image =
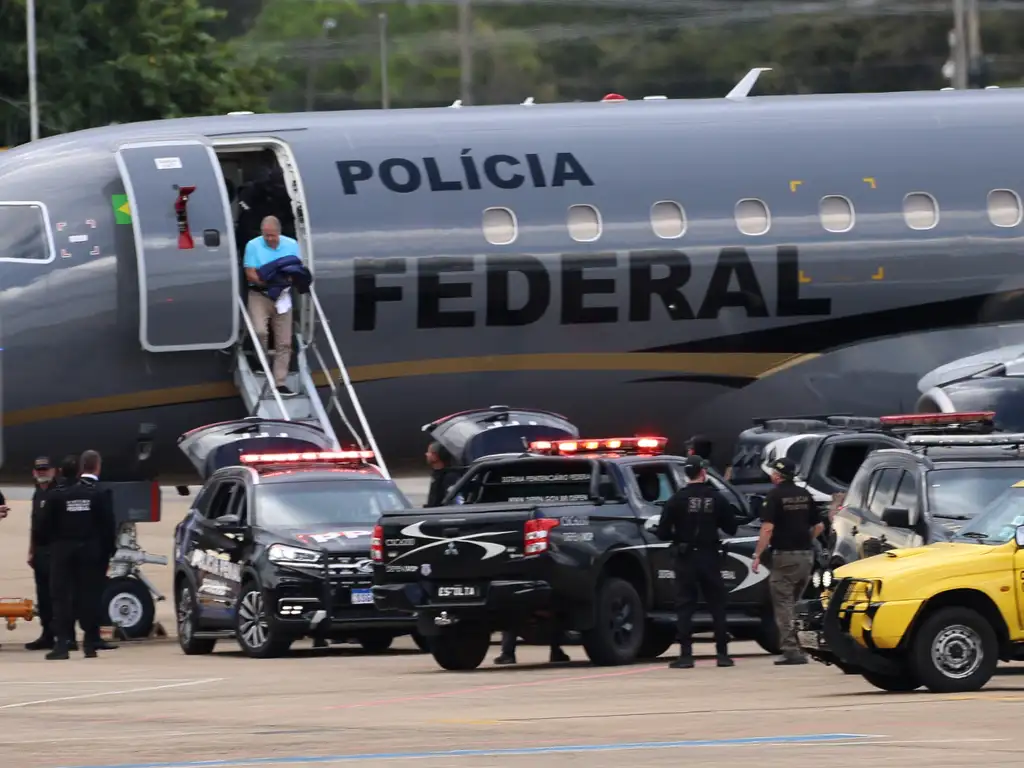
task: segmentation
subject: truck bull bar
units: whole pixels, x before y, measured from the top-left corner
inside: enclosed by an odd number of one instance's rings
[[[867,592],[867,606],[862,600],[844,609],[844,603],[852,587],[856,584],[864,584],[873,590],[874,580],[846,577],[839,581],[829,599],[828,606],[824,614],[822,630],[825,642],[829,650],[843,665],[878,674],[893,676],[901,674],[905,671],[903,666],[894,659],[882,655],[863,646],[855,640],[849,630],[852,617],[856,614],[873,615],[880,604],[870,602],[871,592]]]

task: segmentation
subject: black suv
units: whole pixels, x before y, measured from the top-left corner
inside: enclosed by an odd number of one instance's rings
[[[921,435],[905,437],[908,448],[879,450],[871,454],[862,465],[832,523],[830,561],[832,569],[853,561],[893,549],[919,546],[946,540],[1001,493],[1024,478],[1023,434],[990,434],[986,435]],[[827,571],[824,578],[827,587],[832,580]]]
[[[285,653],[296,639],[311,636],[319,647],[331,642],[357,642],[372,653],[386,650],[397,635],[412,633],[416,622],[411,614],[380,614],[373,605],[370,536],[381,513],[410,508],[407,498],[371,461],[373,454],[363,451],[333,451],[324,432],[312,424],[262,419],[248,419],[206,426],[183,435],[178,444],[206,478],[187,515],[176,527],[174,548],[176,612],[179,643],[186,655],[211,653],[218,639],[234,637],[249,657],[271,657]]]

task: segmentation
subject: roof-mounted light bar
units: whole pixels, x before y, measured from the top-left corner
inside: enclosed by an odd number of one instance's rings
[[[545,440],[531,441],[528,446],[529,452],[550,455],[575,455],[599,453],[654,455],[664,453],[668,438],[652,436],[638,436],[636,437],[599,438],[574,439],[557,441]]]
[[[277,464],[300,463],[361,463],[371,460],[374,456],[374,451],[360,450],[344,451],[304,452],[257,454],[241,454],[240,459],[243,464]]]
[[[955,424],[977,423],[981,422],[988,423],[993,422],[996,415],[993,411],[979,411],[971,412],[892,415],[879,417],[883,427],[888,426],[910,427],[917,426],[931,426]]]
[[[903,439],[908,446],[946,447],[985,446],[1017,446],[1024,445],[1024,433],[998,433],[986,435],[912,435]]]

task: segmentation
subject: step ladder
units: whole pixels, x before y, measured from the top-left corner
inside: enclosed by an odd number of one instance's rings
[[[338,423],[347,433],[346,444],[351,438],[361,450],[372,450],[384,477],[391,477],[377,445],[320,302],[312,285],[307,295],[294,298],[296,306],[292,355],[296,370],[288,374],[285,384],[294,394],[287,397],[281,395],[275,384],[268,356],[259,342],[255,327],[241,296],[235,298],[253,349],[246,349],[245,338],[241,337],[235,349],[234,381],[240,393],[249,416],[313,423],[323,429],[334,448],[340,450],[346,447],[338,437],[332,418],[336,414]],[[318,374],[326,380],[325,395],[321,396],[309,358],[311,352],[315,360]],[[351,404],[360,428],[356,429],[342,404],[346,400]],[[325,358],[317,341],[318,335],[325,342],[330,357]],[[251,355],[255,355],[259,366],[251,364]]]

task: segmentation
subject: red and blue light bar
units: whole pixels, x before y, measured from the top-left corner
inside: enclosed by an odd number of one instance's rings
[[[345,451],[301,452],[258,454],[241,454],[240,461],[244,464],[277,464],[300,463],[336,463],[343,464],[363,463],[374,458],[374,451],[362,450]]]
[[[653,436],[637,436],[633,437],[595,438],[563,440],[557,441],[545,440],[531,441],[528,446],[529,452],[550,455],[577,455],[591,453],[605,453],[654,455],[664,453],[668,438]]]
[[[904,427],[923,426],[935,426],[949,424],[957,424],[987,422],[992,423],[997,413],[989,411],[979,411],[977,412],[939,413],[929,414],[912,414],[883,416],[878,419],[883,426],[900,426]]]

